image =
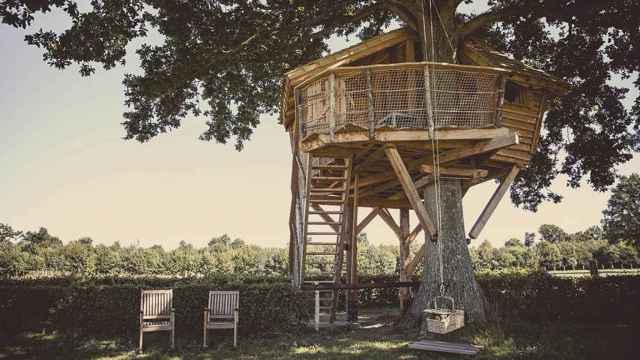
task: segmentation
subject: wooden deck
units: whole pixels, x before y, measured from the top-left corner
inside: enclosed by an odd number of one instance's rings
[[[401,184],[385,154],[384,147],[391,145],[396,147],[410,174],[418,191],[431,183],[433,158],[432,143],[426,130],[396,130],[382,129],[376,131],[372,140],[366,131],[339,131],[332,136],[328,134],[312,134],[301,142],[302,149],[315,157],[338,158],[354,158],[352,177],[358,176],[357,184],[352,184],[352,195],[357,186],[359,206],[365,207],[400,208],[411,208]],[[489,129],[439,130],[437,134],[440,157],[441,175],[463,179],[466,188],[505,175],[513,166],[521,164],[526,159],[518,160],[505,159],[496,160],[491,158],[500,150],[518,145],[520,141],[519,134],[508,127]]]

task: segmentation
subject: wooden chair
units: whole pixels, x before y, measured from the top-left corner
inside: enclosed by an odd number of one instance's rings
[[[139,319],[140,332],[139,335],[139,350],[142,351],[143,345],[143,336],[144,332],[166,331],[170,331],[170,342],[172,350],[175,346],[175,312],[173,306],[173,292],[170,288],[169,290],[141,290],[141,301]]]
[[[210,291],[208,299],[208,307],[204,309],[203,343],[203,347],[207,348],[207,330],[212,329],[234,329],[234,347],[237,347],[237,331],[239,307],[239,291]]]

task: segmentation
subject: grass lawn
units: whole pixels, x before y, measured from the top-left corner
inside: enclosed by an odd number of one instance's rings
[[[176,337],[178,349],[171,351],[167,349],[168,333],[145,334],[145,351],[142,355],[135,352],[135,338],[126,343],[109,340],[85,340],[72,345],[55,335],[37,334],[25,334],[7,343],[6,339],[0,343],[0,359],[92,359],[109,360],[142,359],[329,359],[456,359],[468,357],[457,355],[445,355],[408,349],[407,344],[416,337],[398,332],[392,325],[393,314],[368,316],[358,327],[334,329],[323,329],[318,333],[309,329],[293,333],[266,334],[252,337],[240,336],[238,349],[233,349],[231,335],[224,332],[212,332],[210,346],[206,351],[200,349],[199,344],[180,342],[179,333]],[[475,359],[632,359],[633,329],[625,326],[583,326],[562,324],[540,325],[531,323],[499,324],[494,323],[482,328],[466,328],[456,333],[456,341],[472,342],[486,347]]]

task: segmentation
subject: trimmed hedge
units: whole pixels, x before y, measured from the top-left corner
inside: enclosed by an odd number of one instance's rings
[[[580,323],[640,324],[640,276],[622,276],[595,278],[578,278],[572,279],[552,277],[546,274],[535,273],[527,276],[512,275],[484,276],[477,278],[488,300],[496,309],[500,317],[504,319],[518,319],[530,321],[545,322],[556,321]]]
[[[153,279],[149,278],[121,279],[75,280],[59,279],[0,282],[0,338],[28,331],[47,329],[71,336],[114,337],[134,338],[138,328],[139,288],[173,288],[177,333],[182,337],[200,338],[202,325],[202,310],[206,303],[209,289],[234,289],[240,291],[240,314],[241,328],[244,333],[272,331],[285,331],[302,324],[310,319],[313,305],[312,293],[296,291],[283,278],[261,278],[245,279],[219,277],[203,279]],[[497,275],[479,275],[478,280],[489,302],[504,320],[516,319],[539,322],[559,321],[585,323],[613,323],[640,324],[640,277],[621,277],[566,279],[553,277],[543,274],[501,274]],[[397,304],[397,289],[364,289],[359,292],[362,306]],[[396,280],[391,276],[371,278],[361,278],[362,283]]]
[[[163,286],[142,286],[135,284],[98,285],[80,283],[67,286],[28,285],[0,285],[0,338],[12,336],[22,332],[46,329],[70,336],[87,336],[100,338],[115,337],[134,338],[138,330],[139,294],[141,288],[159,288]],[[279,331],[298,326],[310,319],[313,303],[311,294],[294,290],[287,283],[281,282],[248,284],[200,280],[192,284],[187,284],[182,281],[173,284],[174,293],[174,306],[176,313],[176,331],[182,337],[197,338],[201,333],[203,317],[202,312],[206,305],[209,289],[240,290],[240,315],[242,331],[248,333],[259,331]]]

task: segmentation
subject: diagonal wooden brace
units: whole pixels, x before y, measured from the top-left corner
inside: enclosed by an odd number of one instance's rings
[[[507,175],[503,179],[498,187],[493,194],[490,200],[485,207],[469,233],[469,237],[473,239],[477,238],[484,227],[495,210],[497,206],[519,172],[519,166],[514,165]]]
[[[391,214],[390,214],[388,210],[383,208],[380,212],[379,215],[382,219],[389,227],[394,233],[399,240],[402,241],[404,240],[403,237],[401,230],[399,226],[393,218]]]
[[[426,244],[422,244],[420,248],[415,254],[413,258],[409,263],[405,264],[405,265],[404,269],[408,277],[414,275],[414,273],[419,263],[424,260],[425,253],[426,249]]]
[[[322,212],[324,213],[319,214],[322,219],[327,222],[330,227],[337,233],[341,232],[340,231],[340,227],[338,225],[334,224],[335,220],[334,218],[333,218],[329,215],[323,212],[327,211],[320,205],[318,204],[311,204],[311,206],[317,211]]]
[[[395,145],[385,145],[385,153],[404,191],[411,206],[415,212],[419,221],[422,226],[429,234],[432,240],[437,239],[437,231],[435,226],[428,214],[423,202],[420,198],[412,179]]]
[[[376,216],[380,213],[381,209],[379,208],[375,208],[371,210],[371,211],[358,225],[357,223],[356,231],[356,235],[357,235],[364,230],[369,223],[374,220]]]

